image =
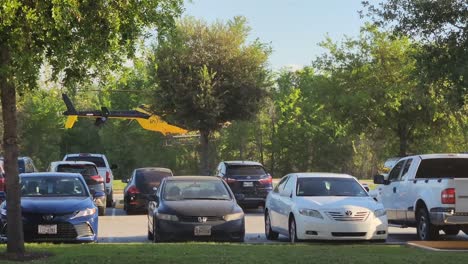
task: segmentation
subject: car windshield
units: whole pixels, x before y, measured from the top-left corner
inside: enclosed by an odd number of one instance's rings
[[[231,198],[229,193],[225,186],[221,180],[205,180],[201,181],[193,180],[180,180],[174,181],[170,180],[172,181],[167,181],[162,191],[162,195],[164,200],[172,201],[177,200],[230,200]]]
[[[320,177],[315,177],[313,178],[298,178],[297,185],[297,196],[342,196],[365,197],[369,195],[367,193],[357,181],[351,178],[342,178]]]
[[[41,197],[48,196],[46,197],[69,196],[88,196],[86,188],[78,177],[71,177],[49,176],[34,176],[30,177],[21,177],[20,182],[21,197]]]
[[[258,176],[265,175],[266,173],[263,167],[258,165],[229,165],[227,168],[227,175],[242,176]]]
[[[83,177],[88,176],[98,175],[98,173],[96,167],[92,165],[88,164],[65,164],[61,165],[57,165],[57,172],[58,172],[80,173]]]
[[[86,161],[94,163],[97,167],[106,167],[106,165],[103,158],[102,157],[84,156],[68,156],[66,159],[66,161]]]
[[[161,180],[166,177],[172,176],[172,173],[170,171],[166,171],[151,169],[140,169],[136,171],[135,176],[135,182],[138,189],[145,193],[155,192],[153,190],[154,187],[159,187]]]

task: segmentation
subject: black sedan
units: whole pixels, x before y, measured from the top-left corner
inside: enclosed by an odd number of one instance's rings
[[[235,197],[227,184],[221,178],[205,176],[179,176],[165,178],[162,182],[156,193],[154,201],[149,203],[148,210],[148,239],[153,240],[155,242],[189,240],[208,240],[240,242],[244,241],[245,231],[245,223],[244,212],[237,204]]]
[[[147,212],[148,197],[154,195],[155,191],[160,185],[163,178],[174,176],[171,170],[166,168],[150,167],[145,168],[139,168],[134,170],[130,179],[122,180],[122,181],[127,183],[127,185],[124,189],[124,210],[127,214],[131,214],[137,212]]]

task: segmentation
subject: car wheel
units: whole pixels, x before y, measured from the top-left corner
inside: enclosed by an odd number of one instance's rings
[[[154,217],[153,218],[153,243],[158,243],[163,242],[163,237],[162,239],[161,233],[160,235],[156,227],[156,221]]]
[[[105,216],[106,212],[106,207],[98,207],[98,215],[101,216]]]
[[[427,208],[421,208],[418,210],[417,219],[417,234],[419,239],[425,241],[438,239],[437,238],[439,234],[439,231],[430,221],[429,215],[426,209]]]
[[[271,225],[271,221],[268,210],[265,214],[265,235],[268,240],[277,240],[279,235],[280,234],[272,230]]]
[[[106,203],[107,207],[112,207],[113,205],[113,189],[111,192],[107,197],[107,201]]]
[[[297,228],[296,223],[294,217],[291,217],[290,221],[289,222],[289,239],[291,243],[294,243],[299,242],[297,236]]]
[[[460,228],[459,228],[456,226],[447,226],[442,229],[446,235],[458,235],[459,231],[460,233]]]
[[[153,241],[154,238],[152,237],[154,237],[153,234],[154,233],[151,233],[148,229],[147,239],[151,241]]]

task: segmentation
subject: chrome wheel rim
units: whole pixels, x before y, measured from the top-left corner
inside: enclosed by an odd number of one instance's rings
[[[424,240],[425,240],[426,236],[427,224],[425,216],[421,216],[420,218],[419,229],[419,234],[421,239]]]

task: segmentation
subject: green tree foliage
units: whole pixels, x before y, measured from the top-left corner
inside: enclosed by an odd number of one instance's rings
[[[158,111],[164,113],[166,117],[191,130],[197,130],[201,133],[200,171],[203,175],[209,173],[209,139],[210,135],[228,121],[248,119],[256,114],[266,90],[269,85],[266,65],[270,48],[258,41],[247,43],[246,39],[249,33],[245,18],[236,17],[226,23],[216,22],[210,25],[203,21],[192,18],[183,19],[178,23],[176,33],[159,41],[149,64],[150,74],[157,84],[157,93],[155,97],[155,105]]]
[[[414,57],[417,52],[414,45],[405,37],[393,39],[389,34],[381,32],[372,27],[366,27],[358,40],[349,39],[339,45],[328,39],[323,45],[330,53],[317,60],[316,65],[322,71],[332,76],[334,94],[338,96],[339,100],[336,106],[340,108],[336,117],[354,127],[354,131],[381,131],[381,135],[396,136],[399,141],[399,155],[406,155],[417,133],[421,133],[424,128],[437,126],[438,122],[442,122],[438,88],[424,83],[418,76],[418,71]]]
[[[445,88],[445,98],[452,108],[461,108],[468,100],[468,4],[466,0],[450,0],[434,1],[424,0],[420,1],[408,0],[388,0],[377,5],[371,5],[368,1],[364,1],[364,6],[368,8],[368,15],[374,20],[377,25],[391,28],[395,33],[405,35],[422,44],[422,49],[418,56],[419,68],[424,71],[425,77],[431,82],[448,82]]]
[[[120,64],[125,56],[133,56],[135,49],[134,44],[148,27],[156,28],[160,34],[172,26],[174,17],[181,12],[182,0],[118,1],[54,1],[48,0],[38,1],[0,0],[0,82],[4,127],[3,142],[7,179],[8,241],[7,252],[13,254],[24,254],[23,235],[21,221],[19,183],[17,165],[18,148],[17,137],[16,102],[16,90],[26,90],[36,87],[40,67],[46,59],[51,66],[53,77],[61,77],[65,84],[69,84],[84,80],[91,75],[98,76],[106,69]]]

